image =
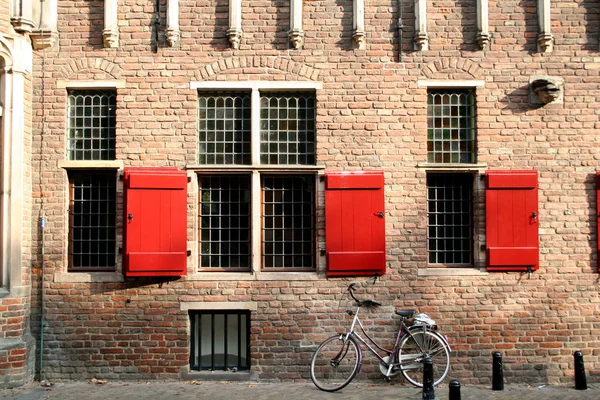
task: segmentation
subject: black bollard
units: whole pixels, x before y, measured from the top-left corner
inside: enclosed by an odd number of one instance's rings
[[[449,384],[449,395],[448,400],[461,400],[461,396],[460,389],[461,386],[459,381],[457,380],[451,380]]]
[[[493,369],[492,386],[492,390],[499,391],[504,390],[503,368],[502,361],[502,356],[500,352],[495,352],[493,355]]]
[[[574,353],[575,371],[575,390],[587,390],[587,385],[584,365],[583,356],[579,350]]]
[[[435,395],[433,373],[433,360],[429,357],[423,358],[423,391],[422,400],[435,400]]]

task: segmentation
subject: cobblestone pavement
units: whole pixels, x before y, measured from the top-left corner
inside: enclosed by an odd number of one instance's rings
[[[372,400],[393,399],[422,399],[422,391],[414,387],[384,383],[354,383],[337,393],[328,393],[320,391],[310,383],[200,382],[110,382],[96,381],[96,383],[84,382],[76,382],[58,383],[49,388],[43,388],[37,383],[24,388],[0,391],[0,399],[21,400],[152,400],[172,399],[177,400],[197,399],[224,400],[242,399],[246,400],[273,399],[293,400],[298,399]],[[489,388],[478,386],[462,386],[461,391],[461,400],[480,400],[484,399],[505,400],[600,400],[600,384],[588,385],[588,390],[583,391],[568,387],[506,385],[504,391],[493,391]],[[448,384],[436,388],[436,400],[448,400]]]

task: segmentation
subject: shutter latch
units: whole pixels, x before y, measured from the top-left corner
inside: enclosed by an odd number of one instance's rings
[[[381,211],[377,212],[373,215],[375,215],[380,218],[384,218],[384,213]]]

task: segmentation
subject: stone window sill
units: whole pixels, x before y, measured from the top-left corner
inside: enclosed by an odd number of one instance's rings
[[[58,273],[54,275],[54,282],[57,283],[119,283],[124,282],[124,275],[120,272],[73,272],[71,273]]]

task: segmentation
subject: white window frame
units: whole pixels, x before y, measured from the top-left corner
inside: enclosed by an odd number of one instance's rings
[[[63,263],[64,267],[62,271],[57,271],[54,276],[54,281],[60,283],[90,283],[113,282],[123,282],[122,263],[122,258],[117,250],[114,271],[68,271],[69,221],[69,212],[65,212],[63,225],[65,229],[64,235],[66,239],[63,246]],[[58,161],[58,167],[64,169],[67,182],[65,201],[65,210],[69,210],[70,197],[68,192],[69,180],[67,172],[71,170],[82,169],[113,170],[115,172],[116,188],[117,211],[122,204],[123,182],[117,178],[123,172],[124,164],[123,160],[68,160],[67,147],[68,133],[65,129],[65,160]],[[122,80],[101,80],[95,81],[57,80],[57,88],[65,90],[64,98],[68,99],[68,90],[114,90],[118,94],[118,89],[125,88],[127,84]],[[117,228],[116,237],[116,246],[122,242],[122,229]],[[117,212],[116,217],[116,225],[120,227],[121,213]]]
[[[187,165],[185,169],[194,171],[198,174],[216,174],[220,173],[235,174],[250,174],[251,206],[251,272],[198,272],[199,265],[198,242],[198,226],[194,225],[194,239],[191,245],[194,263],[194,274],[188,277],[193,280],[300,280],[314,280],[318,279],[316,271],[320,271],[321,257],[318,252],[319,244],[319,237],[315,238],[316,270],[308,272],[269,272],[262,269],[262,258],[261,239],[262,229],[261,198],[262,194],[261,181],[261,176],[265,174],[315,174],[315,207],[318,216],[317,200],[322,192],[322,185],[319,178],[325,168],[323,165],[288,165],[260,164],[260,92],[293,92],[308,91],[313,92],[317,97],[317,91],[323,88],[322,82],[293,82],[243,81],[241,82],[190,82],[190,88],[199,91],[251,91],[251,165],[201,165],[195,164]],[[195,213],[194,224],[197,224],[199,212],[198,207],[199,202],[195,201]],[[193,191],[197,194],[199,189],[198,179],[195,179]]]
[[[485,265],[485,251],[481,249],[481,244],[485,243],[485,233],[480,231],[482,227],[478,218],[484,218],[478,215],[481,207],[481,202],[485,194],[485,182],[481,179],[488,167],[486,163],[458,163],[454,164],[448,163],[429,163],[425,162],[416,164],[417,170],[424,175],[422,179],[426,180],[427,174],[432,172],[447,173],[473,173],[473,179],[473,260],[473,266],[451,267],[430,266],[427,259],[425,267],[419,268],[417,272],[418,276],[476,276],[488,274]],[[417,85],[425,90],[425,99],[428,89],[473,89],[476,94],[476,104],[477,102],[477,89],[485,87],[485,81],[481,80],[418,80]],[[425,128],[424,134],[426,142],[427,137]]]

